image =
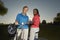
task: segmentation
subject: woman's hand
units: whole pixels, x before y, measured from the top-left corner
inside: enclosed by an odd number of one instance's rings
[[[32,24],[33,24],[33,21],[30,21],[27,23]]]

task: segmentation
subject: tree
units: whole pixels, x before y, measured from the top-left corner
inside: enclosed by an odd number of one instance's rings
[[[57,13],[57,15],[54,19],[54,23],[58,23],[59,25],[60,21],[60,13]]]
[[[42,24],[46,24],[46,20],[44,20],[43,19]]]
[[[56,15],[60,17],[60,13],[56,13],[58,14]]]
[[[3,16],[6,14],[7,14],[8,9],[4,6],[4,3],[0,0],[0,15]]]

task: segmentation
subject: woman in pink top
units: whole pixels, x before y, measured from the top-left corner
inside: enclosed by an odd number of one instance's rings
[[[33,14],[34,16],[32,22],[30,33],[30,40],[34,40],[38,39],[38,34],[39,30],[40,18],[40,17],[38,9],[33,9]],[[36,38],[36,39],[33,38],[37,37]]]

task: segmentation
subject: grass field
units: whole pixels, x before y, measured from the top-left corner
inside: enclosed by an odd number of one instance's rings
[[[51,25],[45,24],[41,24],[40,27],[39,35],[39,39],[42,38],[44,38],[50,40],[60,40],[60,25]],[[0,40],[9,40],[10,39],[8,35],[7,28],[8,25],[0,25]]]
[[[45,38],[49,40],[60,40],[60,25],[41,25],[39,35],[39,37],[41,37]]]

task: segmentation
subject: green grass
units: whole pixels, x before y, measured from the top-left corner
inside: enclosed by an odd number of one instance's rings
[[[58,25],[41,25],[39,35],[39,39],[41,37],[45,38],[49,40],[60,40],[60,26]]]
[[[44,25],[40,25],[39,38],[41,37],[45,38],[49,40],[60,40],[60,25],[51,25],[45,24],[47,25],[42,24]],[[0,40],[9,40],[8,32],[7,31],[7,26],[9,25],[0,25]]]

